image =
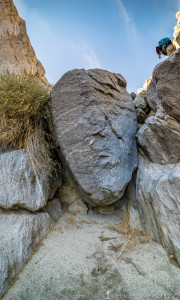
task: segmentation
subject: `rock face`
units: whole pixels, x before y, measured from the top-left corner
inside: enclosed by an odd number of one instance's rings
[[[128,183],[131,180],[132,174],[137,165],[137,158],[135,137],[137,126],[136,114],[132,99],[126,90],[126,80],[120,75],[97,69],[92,70],[74,70],[66,73],[54,87],[51,94],[50,108],[55,131],[56,140],[60,148],[61,154],[74,180],[78,185],[80,193],[84,200],[95,206],[103,206],[114,202],[121,198]]]
[[[49,190],[47,184],[42,175],[39,179],[35,174],[31,165],[28,153],[24,150],[17,150],[19,151],[14,151],[3,154],[0,155],[0,206],[6,209],[17,208],[25,208],[31,211],[35,211],[45,206],[49,198]]]
[[[140,156],[139,161],[136,183],[136,197],[135,201],[131,198],[133,201],[133,205],[136,211],[138,211],[134,225],[140,219],[142,225],[147,232],[152,232],[154,237],[167,249],[169,254],[173,254],[179,264],[180,264],[180,193],[180,163],[176,165],[173,164],[163,165],[151,163],[141,157]]]
[[[147,89],[147,101],[149,105],[152,109],[156,111],[158,105],[161,105],[165,112],[180,122],[179,96],[180,98],[180,86],[179,82],[180,82],[179,76],[180,72],[180,48],[170,57],[161,63],[157,65],[157,66],[154,70],[152,78],[152,82],[150,84]]]
[[[131,227],[141,227],[147,231],[152,233],[155,238],[164,246],[168,253],[173,255],[180,266],[180,112],[179,108],[180,90],[180,48],[170,57],[161,63],[157,65],[153,73],[152,80],[147,89],[146,97],[148,104],[155,113],[155,115],[147,118],[144,124],[138,132],[138,140],[140,156],[136,178],[127,189],[127,196],[130,200],[129,204],[130,224]]]
[[[24,263],[32,253],[33,250],[42,238],[48,233],[51,228],[51,223],[49,215],[46,213],[36,213],[36,214],[25,211],[12,212],[8,212],[0,209],[0,267],[0,296],[2,295],[15,275],[18,273]]]
[[[178,163],[180,160],[180,123],[171,117],[163,113],[159,114],[157,113],[156,115],[148,118],[145,123],[138,132],[138,142],[141,147],[148,158],[152,162],[162,164],[167,164]]]
[[[19,150],[0,154],[0,267],[0,295],[5,291],[8,285],[21,268],[39,242],[49,231],[57,219],[62,213],[61,205],[59,199],[54,198],[50,201],[47,200],[53,196],[56,190],[61,186],[62,182],[61,174],[59,174],[59,181],[52,179],[49,185],[46,183],[44,176],[36,176],[33,170],[27,151],[23,150]],[[39,212],[40,209],[45,212]],[[23,207],[27,210],[22,210]]]
[[[24,70],[35,75],[36,73],[43,82],[48,83],[44,75],[45,71],[41,63],[37,58],[30,42],[29,38],[27,34],[25,22],[20,17],[12,0],[0,0],[0,73],[8,69],[11,72],[19,73]]]

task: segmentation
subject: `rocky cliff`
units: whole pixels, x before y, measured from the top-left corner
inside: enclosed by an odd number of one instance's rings
[[[160,242],[165,248],[169,254],[173,255],[180,265],[180,169],[180,116],[179,112],[180,96],[180,48],[174,54],[156,66],[153,72],[152,79],[147,88],[135,98],[134,103],[137,109],[137,113],[139,124],[139,130],[137,134],[138,140],[138,144],[139,160],[137,173],[127,191],[127,197],[129,200],[129,206],[130,222],[132,226],[140,226],[145,230],[152,233],[156,240]],[[140,120],[139,109],[144,117]],[[147,110],[148,114],[144,111]]]
[[[11,72],[19,73],[24,70],[28,72],[38,76],[43,82],[47,83],[47,80],[45,76],[45,70],[40,62],[37,58],[33,48],[30,42],[26,29],[25,21],[20,17],[12,0],[0,0],[0,73],[8,69]]]

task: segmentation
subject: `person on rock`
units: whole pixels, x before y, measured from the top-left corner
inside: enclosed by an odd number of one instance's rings
[[[159,41],[159,46],[156,47],[156,51],[159,57],[159,59],[161,58],[161,54],[165,55],[166,57],[167,55],[167,51],[166,51],[168,46],[171,44],[172,44],[172,42],[170,38],[164,38]]]

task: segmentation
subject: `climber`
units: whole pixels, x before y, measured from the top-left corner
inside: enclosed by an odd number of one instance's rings
[[[159,59],[161,58],[161,54],[166,55],[167,55],[167,51],[166,50],[168,46],[168,45],[172,44],[172,42],[170,38],[164,38],[159,41],[159,46],[156,47],[156,51],[159,57]]]

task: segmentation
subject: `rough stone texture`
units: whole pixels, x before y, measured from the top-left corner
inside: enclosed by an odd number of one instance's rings
[[[112,214],[114,213],[115,209],[114,205],[108,205],[110,206],[98,207],[97,211],[99,211],[97,212],[103,215],[107,215]]]
[[[76,216],[65,214],[56,224],[54,228],[43,242],[39,250],[35,253],[19,275],[17,280],[2,300],[88,300],[174,300],[178,300],[180,296],[180,269],[173,265],[170,261],[164,249],[159,244],[149,240],[149,242],[136,244],[132,251],[132,247],[126,247],[121,257],[117,261],[116,257],[122,249],[128,238],[123,236],[116,231],[119,227],[120,220],[119,216],[111,215],[107,216],[97,215],[76,215]]]
[[[176,51],[176,49],[175,45],[171,44],[166,48],[167,55],[170,56]]]
[[[61,204],[59,198],[55,198],[52,200],[48,201],[46,206],[43,210],[43,211],[48,213],[51,219],[53,226],[57,220],[60,216],[61,214],[62,216],[62,209]]]
[[[171,117],[163,113],[157,111],[156,115],[148,118],[145,123],[138,132],[138,142],[140,146],[143,150],[149,160],[155,163],[165,164],[178,163],[180,160],[180,123]]]
[[[177,24],[174,28],[174,32],[173,34],[174,38],[173,43],[176,47],[177,49],[180,48],[180,12],[179,10],[176,14],[177,22]]]
[[[155,80],[152,77],[152,79],[148,86],[147,90],[146,99],[148,104],[153,111],[156,112],[158,108],[162,108],[160,101],[157,95],[156,84]]]
[[[19,73],[25,69],[28,73],[36,74],[47,84],[47,80],[44,75],[45,71],[42,65],[38,59],[37,59],[27,34],[26,27],[24,20],[20,18],[20,17],[14,5],[12,0],[0,0],[0,72],[7,70],[7,69],[12,72]]]
[[[180,30],[176,37],[176,41],[180,47]]]
[[[59,187],[57,194],[59,198],[62,205],[67,205],[71,204],[80,198],[79,197],[79,196],[71,179],[70,178],[66,179],[66,177],[63,183],[63,185],[60,189]]]
[[[147,108],[147,104],[146,97],[143,95],[140,94],[138,95],[137,96],[133,102],[136,108],[140,108],[144,110]]]
[[[68,211],[75,213],[80,213],[86,215],[88,211],[88,209],[84,202],[80,199],[77,200],[69,205],[68,207]]]
[[[97,69],[92,70],[74,70],[65,74],[52,90],[50,106],[55,132],[57,142],[60,147],[61,154],[74,180],[78,183],[79,191],[85,199],[87,201],[94,205],[102,206],[107,205],[116,201],[122,196],[127,185],[137,164],[136,144],[135,137],[137,126],[136,114],[132,99],[125,89],[126,82],[120,74],[115,74]]]
[[[180,266],[180,217],[179,219],[180,211],[180,163],[176,165],[172,164],[167,165],[163,165],[151,163],[141,157],[140,156],[136,182],[136,199],[133,198],[135,194],[131,190],[131,195],[129,194],[130,201],[136,212],[137,216],[137,220],[141,219],[141,225],[148,232],[152,232],[154,236],[165,248],[169,253],[175,256]]]
[[[51,200],[54,198],[56,193],[59,187],[60,188],[62,186],[63,180],[62,174],[62,170],[60,168],[58,169],[54,172],[53,171],[52,178],[50,178],[49,187],[49,194],[48,199]]]
[[[15,208],[25,208],[32,211],[35,211],[45,206],[49,197],[49,189],[43,177],[37,177],[34,172],[32,168],[28,153],[24,150],[17,150],[19,151],[14,151],[3,154],[0,155],[0,206],[6,209]]]
[[[143,124],[145,121],[147,117],[146,113],[140,108],[137,108],[136,111],[138,123]]]
[[[153,73],[152,81],[149,85],[147,89],[147,101],[149,105],[152,109],[156,111],[159,104],[160,103],[167,114],[171,116],[180,121],[180,111],[179,107],[180,91],[180,81],[179,77],[180,71],[180,48],[174,54],[161,63],[156,66]]]
[[[51,228],[51,222],[49,217],[47,213],[38,213],[34,214],[26,211],[10,212],[0,209],[0,274],[0,297],[7,288],[13,278],[19,271],[22,267],[23,263],[27,260],[32,253],[33,250],[42,238],[48,233]]]

